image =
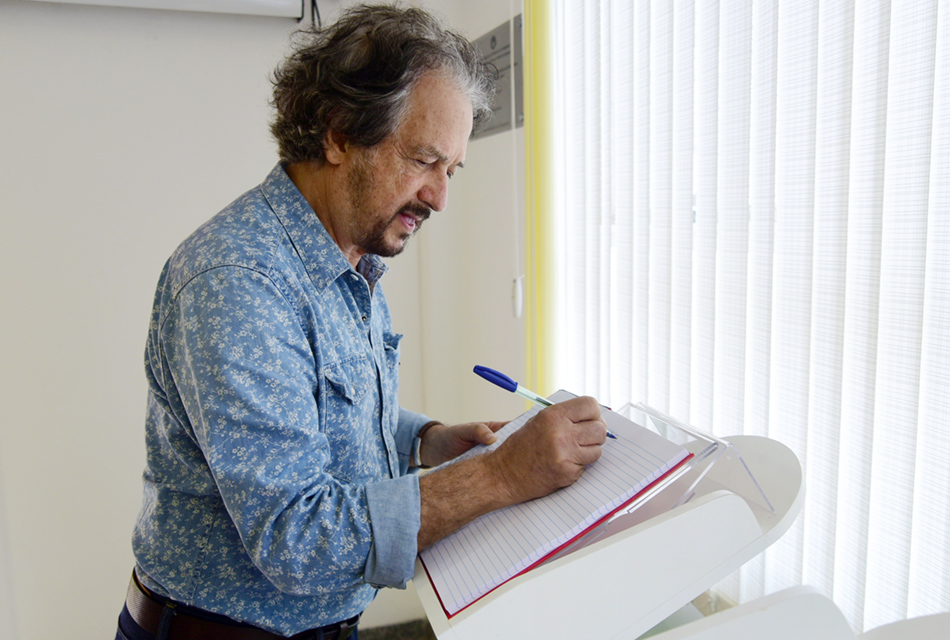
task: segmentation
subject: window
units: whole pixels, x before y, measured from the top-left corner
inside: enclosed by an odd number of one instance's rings
[[[720,587],[741,602],[802,582],[825,590],[858,630],[950,608],[950,2],[687,0],[557,0],[554,8],[557,214],[553,222],[559,243],[556,386],[594,395],[613,407],[639,400],[720,435],[759,434],[780,440],[795,450],[805,469],[807,498],[803,515],[782,540]]]

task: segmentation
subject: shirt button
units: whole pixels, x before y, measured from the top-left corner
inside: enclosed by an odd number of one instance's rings
[[[364,323],[367,322],[368,318],[366,315],[362,315],[361,318]]]

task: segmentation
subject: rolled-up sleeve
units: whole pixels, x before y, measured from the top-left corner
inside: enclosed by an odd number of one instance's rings
[[[419,482],[417,474],[409,474],[394,480],[367,485],[366,495],[370,516],[373,542],[367,560],[364,577],[367,582],[379,588],[384,587],[404,588],[413,575],[415,558],[417,554],[417,538],[420,527],[420,503]]]
[[[394,480],[368,485],[366,491],[373,540],[364,573],[364,580],[378,588],[385,587],[404,588],[414,572],[415,558],[417,554],[417,538],[420,527],[420,493],[417,469],[410,466],[414,441],[418,432],[430,419],[426,416],[400,407],[399,419],[395,439],[400,465],[400,477]]]
[[[400,407],[398,428],[394,437],[399,457],[401,477],[395,480],[368,485],[366,493],[372,530],[373,543],[367,561],[364,577],[367,582],[377,587],[387,587],[404,588],[414,572],[415,558],[417,554],[417,538],[420,527],[420,494],[418,477],[410,464],[414,441],[421,427],[430,421],[427,416]]]

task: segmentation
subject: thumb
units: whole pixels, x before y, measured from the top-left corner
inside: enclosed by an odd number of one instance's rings
[[[474,427],[473,435],[475,440],[481,444],[488,445],[494,443],[497,439],[496,435],[490,427],[483,423],[477,423]]]

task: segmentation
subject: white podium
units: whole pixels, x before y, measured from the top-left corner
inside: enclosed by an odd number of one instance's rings
[[[753,436],[738,436],[716,441],[728,445],[721,457],[733,459],[712,465],[663,489],[668,498],[658,495],[631,514],[618,517],[601,530],[590,535],[584,545],[512,580],[448,619],[419,560],[413,582],[433,630],[440,640],[477,640],[513,638],[637,638],[767,548],[787,531],[803,506],[802,466],[789,448],[774,440]],[[705,451],[699,449],[693,453],[700,459]]]

